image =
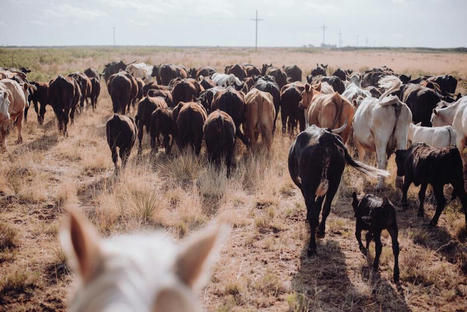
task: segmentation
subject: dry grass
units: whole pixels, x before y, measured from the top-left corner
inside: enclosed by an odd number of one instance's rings
[[[233,226],[231,238],[223,249],[211,281],[204,291],[202,299],[209,311],[459,311],[467,306],[467,261],[466,230],[458,202],[452,202],[443,214],[436,230],[425,227],[426,220],[416,218],[416,187],[409,190],[409,211],[398,211],[399,228],[401,283],[398,287],[392,281],[393,258],[389,235],[383,235],[383,249],[379,275],[370,270],[374,250],[373,243],[368,258],[361,254],[354,236],[354,217],[350,204],[352,192],[373,192],[375,184],[351,169],[346,169],[327,224],[326,238],[318,241],[318,258],[307,258],[305,252],[309,235],[303,198],[289,177],[286,160],[291,139],[276,132],[271,152],[252,155],[238,142],[235,155],[235,166],[230,179],[226,178],[225,168],[218,171],[208,163],[204,150],[199,158],[188,152],[177,152],[169,157],[162,153],[150,156],[147,135],[143,142],[143,155],[139,157],[132,153],[127,168],[115,177],[109,150],[105,140],[105,122],[111,115],[110,100],[104,86],[96,112],[86,111],[77,117],[66,139],[57,134],[53,113],[48,109],[44,126],[39,128],[32,109],[24,131],[24,144],[14,146],[15,132],[11,133],[7,140],[9,152],[0,156],[0,301],[6,310],[63,310],[71,278],[56,238],[60,215],[65,207],[75,207],[84,211],[104,235],[143,229],[162,229],[177,237],[183,236],[215,218],[227,219]],[[294,49],[268,49],[256,54],[248,49],[176,49],[133,48],[127,49],[40,51],[24,51],[14,57],[35,69],[35,78],[46,80],[57,74],[85,68],[89,66],[101,68],[110,59],[138,60],[156,63],[183,63],[187,66],[213,65],[221,71],[226,63],[249,63],[298,64],[307,73],[317,62],[354,69],[377,66],[385,64],[400,72],[417,73],[454,73],[465,81],[467,77],[467,58],[465,54],[371,51],[339,52],[305,51]],[[387,169],[393,174],[383,192],[397,205],[401,196],[394,187],[395,164],[392,158]],[[433,212],[433,206],[428,198],[425,210],[430,217]]]

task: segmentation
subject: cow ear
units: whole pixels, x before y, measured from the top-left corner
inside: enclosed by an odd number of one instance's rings
[[[435,115],[438,115],[438,110],[436,109],[434,109],[433,112]]]
[[[193,287],[197,285],[202,276],[207,276],[206,271],[207,265],[217,252],[217,250],[221,242],[225,240],[229,232],[229,227],[225,225],[214,227],[212,227],[197,234],[186,242],[184,244],[182,250],[177,257],[175,265],[176,273],[182,282],[189,287]]]
[[[306,83],[305,86],[305,91],[308,92],[309,92],[311,87],[309,83]]]

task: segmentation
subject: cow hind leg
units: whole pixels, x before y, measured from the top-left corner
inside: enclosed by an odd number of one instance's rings
[[[440,216],[445,207],[446,201],[444,197],[443,190],[443,185],[433,185],[433,189],[435,197],[437,204],[435,215],[433,217],[430,223],[431,226],[436,226],[438,222]]]
[[[311,197],[308,201],[306,198],[307,214],[307,220],[309,224],[310,230],[310,237],[308,249],[307,251],[307,255],[310,256],[316,255],[316,229],[318,225],[319,214],[319,210],[315,209],[317,208],[316,202]]]
[[[375,256],[373,264],[373,268],[376,272],[378,270],[379,266],[379,261],[382,250],[381,234],[381,230],[377,230],[379,231],[374,231],[373,236],[375,243]]]
[[[388,230],[390,234],[392,242],[392,246],[394,258],[394,262],[393,277],[396,284],[399,280],[399,274],[400,276],[398,259],[399,257],[399,250],[398,235],[398,231],[397,227],[395,227]]]
[[[424,213],[424,203],[426,191],[427,185],[427,183],[425,183],[421,185],[418,196],[419,198],[419,206],[418,215],[419,217],[423,217]]]
[[[22,133],[22,127],[23,113],[20,113],[16,121],[16,125],[18,133],[17,141],[14,143],[19,144],[23,142]]]
[[[387,165],[386,144],[380,144],[376,143],[376,151],[377,165],[378,169],[386,170]],[[378,180],[377,188],[380,189],[384,186],[384,177],[379,177]]]
[[[318,237],[323,238],[325,235],[325,226],[326,220],[330,212],[332,202],[335,195],[337,191],[339,184],[340,183],[332,183],[330,180],[330,183],[324,204],[321,218],[321,222],[319,226]]]
[[[130,155],[131,149],[128,147],[122,147],[124,148],[120,148],[119,155],[120,153],[120,157],[122,160],[122,167],[125,168],[129,157]]]

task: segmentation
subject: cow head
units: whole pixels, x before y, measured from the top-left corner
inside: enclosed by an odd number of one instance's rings
[[[404,163],[405,163],[407,156],[409,153],[409,151],[407,150],[396,150],[395,155],[396,153],[396,157],[395,159],[397,167],[397,176],[401,177],[405,175]]]
[[[303,109],[307,109],[311,103],[313,96],[314,91],[319,91],[321,86],[321,84],[314,89],[308,82],[305,86],[304,90],[301,93],[302,100],[299,103],[299,108]]]
[[[272,67],[272,64],[263,64],[262,66],[261,73],[262,75],[266,75],[266,73],[268,68]]]
[[[356,192],[353,192],[352,195],[352,207],[354,211],[354,216],[357,217],[358,215],[358,210],[359,202],[358,197]]]

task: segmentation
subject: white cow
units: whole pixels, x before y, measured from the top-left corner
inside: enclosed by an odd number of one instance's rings
[[[2,93],[3,102],[1,110],[2,112],[0,118],[0,150],[6,150],[6,136],[8,132],[8,128],[11,126],[11,122],[14,121],[18,131],[18,137],[16,141],[17,145],[23,141],[22,136],[22,122],[25,108],[27,104],[26,98],[27,90],[27,84],[20,85],[19,83],[14,80],[8,79],[2,79],[0,82],[0,93]],[[4,113],[7,104],[4,97],[8,97],[8,114]]]
[[[436,147],[447,147],[456,145],[456,134],[451,126],[431,127],[425,127],[421,126],[421,121],[417,124],[409,124],[408,139],[409,144],[414,143],[425,143],[431,146]]]
[[[367,90],[361,88],[358,82],[354,81],[352,81],[347,85],[345,90],[342,94],[342,96],[349,100],[350,102],[354,104],[355,108],[359,106],[362,100],[368,97],[372,97],[371,93]]]
[[[91,224],[84,217],[72,212],[60,234],[62,246],[70,266],[77,274],[81,282],[69,305],[69,311],[106,311],[177,312],[202,311],[202,306],[193,290],[199,288],[201,280],[206,281],[206,273],[207,265],[216,253],[220,242],[224,240],[228,231],[223,226],[210,228],[195,235],[181,244],[177,244],[165,233],[157,232],[115,236],[107,239],[102,238]]]
[[[214,73],[211,77],[211,79],[215,82],[217,86],[226,87],[231,86],[235,88],[237,90],[241,90],[244,85],[235,75],[231,74]]]
[[[135,64],[131,64],[127,66],[126,70],[130,73],[136,78],[140,78],[146,83],[152,80],[151,73],[152,75],[153,66],[148,65],[144,63],[139,63]]]
[[[386,96],[400,87],[402,83],[396,76],[388,76],[380,79],[380,86],[390,88],[378,99],[369,96],[363,100],[356,110],[353,121],[353,137],[361,160],[367,151],[376,152],[377,163],[378,169],[386,169],[388,156],[397,149],[407,149],[407,135],[410,124],[412,120],[412,114],[408,106],[400,101],[398,97],[394,96]],[[379,178],[378,189],[383,186],[383,178]]]
[[[464,153],[464,148],[466,147],[467,139],[467,96],[464,96],[454,103],[444,108],[438,108],[434,109],[431,117],[431,121],[434,127],[435,126],[451,125],[456,135],[456,145],[458,149],[461,154],[464,164],[467,164],[467,157]]]

